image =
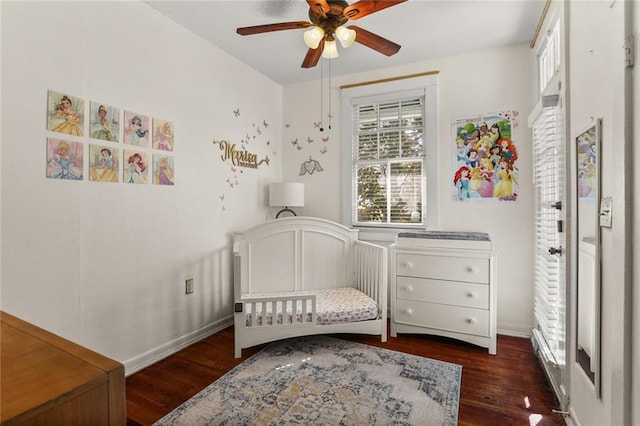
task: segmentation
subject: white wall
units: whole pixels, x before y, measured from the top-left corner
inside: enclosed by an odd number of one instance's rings
[[[266,218],[265,185],[280,180],[282,165],[280,154],[282,127],[282,88],[140,2],[2,2],[2,310],[125,363],[129,373],[163,354],[224,325],[231,316],[232,288],[230,282],[230,232],[241,230]],[[173,121],[175,132],[175,186],[138,185],[45,179],[45,165],[46,127],[46,106],[48,89],[112,105]],[[272,159],[270,165],[233,172],[211,140],[226,139],[237,143],[265,120],[270,126],[248,146],[249,151]],[[195,294],[185,295],[185,278],[195,278]],[[240,108],[239,118],[232,112]]]
[[[284,90],[283,135],[284,166],[283,177],[287,180],[303,182],[306,187],[305,214],[341,221],[341,144],[350,142],[340,140],[340,86],[430,71],[439,71],[439,120],[438,124],[439,188],[439,229],[489,232],[499,253],[498,282],[498,333],[529,336],[532,328],[533,274],[533,213],[531,132],[527,127],[526,118],[531,110],[532,78],[528,44],[514,46],[431,60],[397,68],[384,69],[372,72],[331,79],[331,95],[332,130],[328,129],[328,96],[324,98],[324,132],[320,132],[314,124],[320,121],[320,81],[287,86]],[[515,142],[519,155],[516,165],[519,169],[519,194],[517,202],[504,202],[493,204],[476,204],[451,201],[452,156],[451,120],[462,116],[498,112],[507,110],[519,111],[518,126],[513,128]],[[299,176],[301,164],[311,158],[320,162],[324,171]],[[325,91],[329,85],[325,68]],[[290,142],[297,140],[300,149]],[[354,45],[351,49],[365,47]],[[329,136],[327,143],[321,140]],[[320,68],[315,70],[320,77]]]

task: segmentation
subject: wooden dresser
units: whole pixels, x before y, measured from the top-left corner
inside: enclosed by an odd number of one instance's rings
[[[431,334],[454,338],[488,348],[490,354],[496,354],[497,288],[496,272],[497,255],[487,234],[433,231],[421,233],[400,233],[390,248],[391,292],[391,337],[397,337],[397,333]]]
[[[4,312],[0,312],[1,327],[0,344],[1,351],[0,396],[0,424],[5,425],[126,425],[125,377],[123,365],[26,322]]]

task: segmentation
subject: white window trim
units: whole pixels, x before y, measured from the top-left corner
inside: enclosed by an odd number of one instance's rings
[[[380,241],[393,241],[398,233],[406,231],[417,231],[438,228],[438,201],[438,123],[438,74],[431,74],[417,77],[395,80],[374,84],[343,88],[341,92],[341,110],[342,170],[342,223],[348,227],[353,227],[351,204],[352,200],[353,130],[352,104],[354,100],[370,97],[386,96],[394,97],[410,91],[419,91],[425,98],[424,134],[426,161],[426,208],[425,212],[426,218],[424,226],[404,229],[397,227],[359,227],[361,239]]]

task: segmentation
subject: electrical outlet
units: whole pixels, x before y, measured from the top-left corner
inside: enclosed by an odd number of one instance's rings
[[[190,294],[194,292],[194,281],[192,277],[191,279],[187,279],[185,282],[185,292],[186,294]]]

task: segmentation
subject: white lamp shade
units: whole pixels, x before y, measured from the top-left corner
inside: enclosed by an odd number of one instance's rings
[[[351,46],[355,42],[356,36],[356,31],[351,29],[346,28],[341,26],[336,29],[335,34],[341,44],[343,48],[347,48]]]
[[[339,56],[336,43],[335,40],[327,40],[324,45],[324,48],[322,53],[322,57],[330,59],[336,58]]]
[[[304,183],[273,183],[269,185],[269,205],[273,207],[300,207],[304,206]]]
[[[305,44],[312,49],[317,49],[321,40],[323,39],[324,35],[324,31],[319,26],[314,26],[309,30],[305,31],[303,36]]]

